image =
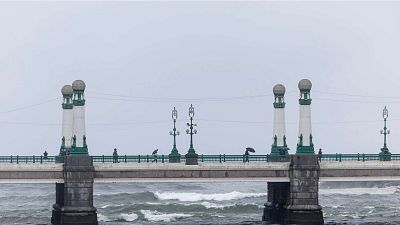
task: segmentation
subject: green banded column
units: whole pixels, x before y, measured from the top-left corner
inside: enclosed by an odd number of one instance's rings
[[[273,91],[275,99],[274,104],[273,102],[274,109],[274,113],[273,136],[273,143],[271,147],[271,156],[277,156],[288,155],[288,150],[286,141],[285,122],[285,103],[284,99],[285,89],[284,85],[280,84],[278,84],[274,86]]]
[[[299,100],[300,110],[299,133],[296,154],[314,154],[314,148],[312,132],[311,125],[311,101],[310,93],[312,85],[311,81],[307,79],[303,79],[299,81],[298,87],[300,91],[300,98]]]

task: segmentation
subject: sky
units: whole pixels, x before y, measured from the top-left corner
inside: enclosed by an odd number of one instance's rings
[[[400,2],[146,2],[57,2],[38,2],[25,3],[0,2],[0,140],[2,144],[0,155],[40,155],[46,150],[51,155],[58,154],[61,143],[62,102],[61,87],[78,79],[86,81],[86,128],[89,153],[93,155],[111,154],[115,147],[121,155],[149,154],[157,148],[160,154],[169,154],[173,145],[171,111],[175,106],[178,111],[177,129],[182,133],[177,138],[177,146],[180,153],[185,154],[189,147],[189,135],[185,133],[190,103],[194,105],[198,133],[194,137],[194,146],[198,154],[243,154],[246,147],[253,147],[259,155],[269,153],[272,142],[273,100],[272,87],[279,83],[286,86],[286,135],[291,154],[295,152],[299,127],[298,81],[306,77],[312,81],[312,125],[315,148],[322,148],[324,153],[378,153],[383,144],[383,137],[379,132],[383,128],[382,109],[386,105],[389,111],[388,128],[392,131],[388,138],[388,148],[393,153],[400,153],[400,44]]]

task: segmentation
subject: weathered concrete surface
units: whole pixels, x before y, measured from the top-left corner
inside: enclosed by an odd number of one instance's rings
[[[240,162],[212,163],[199,163],[199,165],[186,165],[183,163],[140,163],[94,164],[95,171],[94,176],[96,182],[124,181],[137,181],[149,179],[162,182],[166,180],[171,180],[185,178],[185,180],[207,179],[208,180],[238,180],[242,179],[253,180],[275,181],[276,182],[289,181],[289,163],[281,162],[260,162],[244,163]],[[335,161],[329,162],[324,161],[320,163],[320,181],[351,181],[355,180],[360,181],[383,180],[400,180],[400,161],[345,161],[339,162]],[[52,163],[42,164],[12,164],[0,163],[0,183],[23,183],[27,182],[44,183],[48,183],[63,182],[63,164],[56,164]]]
[[[320,181],[358,181],[389,180],[400,180],[400,161],[364,161],[366,162],[358,161],[345,161],[339,162],[334,161],[330,162],[320,162]]]
[[[0,164],[0,180],[41,180],[50,179],[56,181],[63,181],[63,164],[57,164],[51,163],[53,164]]]
[[[64,205],[61,209],[61,214],[60,225],[98,225],[96,209],[93,205],[93,196],[94,166],[93,168],[91,157],[83,155],[73,156],[65,156],[64,171],[64,200],[63,198]]]
[[[317,156],[313,154],[305,154],[303,155],[295,155],[291,156],[291,161],[289,170],[290,182],[289,193],[287,203],[284,207],[284,211],[283,216],[284,220],[283,224],[293,224],[316,225],[323,225],[324,223],[322,212],[322,208],[319,204],[318,195],[319,170],[320,168]]]
[[[290,182],[268,182],[268,190],[267,198],[268,202],[265,205],[263,214],[262,221],[266,221],[271,224],[284,224],[284,214],[285,210],[284,207],[287,203],[289,198],[290,192]]]
[[[95,179],[109,179],[140,178],[163,178],[167,179],[176,178],[211,178],[269,178],[288,178],[288,163],[256,163],[252,164],[242,163],[214,163],[210,164],[188,165],[181,163],[177,164],[125,164],[118,165],[112,164],[95,165]]]

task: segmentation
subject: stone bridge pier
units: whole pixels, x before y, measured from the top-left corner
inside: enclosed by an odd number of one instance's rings
[[[91,157],[87,155],[71,155],[65,157],[64,165],[63,169],[64,183],[56,183],[56,202],[53,206],[52,218],[51,221],[53,225],[98,225],[96,208],[93,205],[93,192],[94,170]]]
[[[290,161],[289,174],[290,182],[268,182],[268,202],[266,202],[262,220],[266,224],[293,224],[316,225],[323,225],[324,223],[321,207],[318,200],[318,194],[319,168],[318,156],[311,154],[306,154],[302,155],[295,155],[291,156]]]

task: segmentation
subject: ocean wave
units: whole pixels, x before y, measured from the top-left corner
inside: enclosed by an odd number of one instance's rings
[[[325,195],[341,194],[342,195],[362,195],[366,194],[375,195],[389,195],[394,194],[399,192],[400,190],[398,186],[389,186],[391,187],[375,188],[356,188],[326,189],[321,189],[319,190],[320,194]]]
[[[191,193],[163,192],[156,192],[154,193],[156,197],[160,200],[176,200],[185,202],[206,201],[224,201],[235,200],[253,197],[259,197],[266,196],[266,193],[244,193],[236,191],[232,191],[234,192],[224,193],[205,194],[203,193]]]
[[[190,214],[176,213],[172,213],[168,214],[157,212],[159,211],[147,210],[140,210],[141,214],[143,214],[144,218],[149,221],[156,222],[170,222],[175,221],[182,218],[194,216]]]
[[[122,214],[121,215],[120,213],[119,218],[124,220],[128,222],[136,221],[134,220],[138,219],[138,215],[134,213],[124,213]]]
[[[109,218],[102,214],[98,213],[97,212],[98,221],[103,221],[104,222],[111,221]]]

